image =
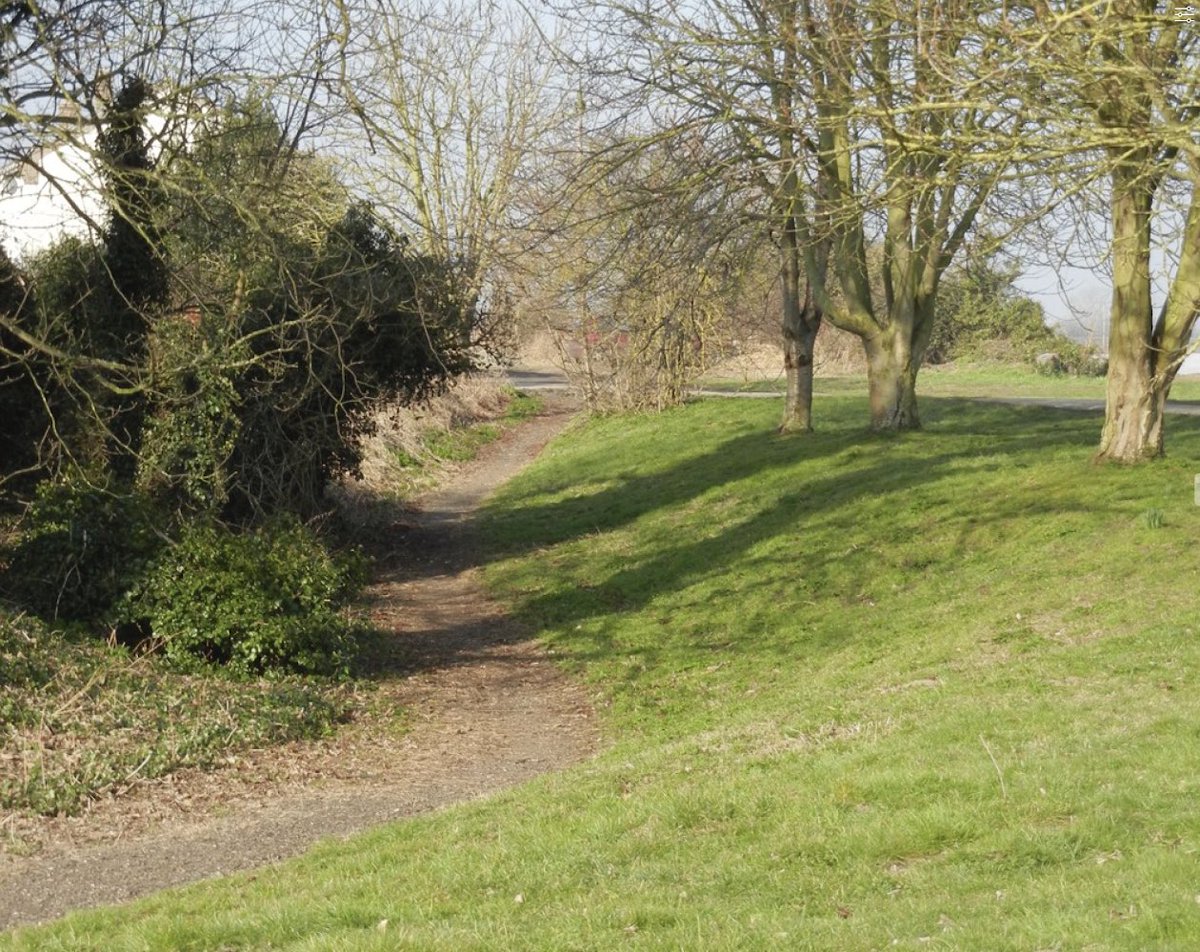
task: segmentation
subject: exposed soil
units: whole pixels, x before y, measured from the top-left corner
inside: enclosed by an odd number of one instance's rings
[[[598,735],[587,693],[552,664],[522,628],[484,594],[475,575],[478,555],[471,516],[486,495],[530,461],[570,417],[570,407],[559,397],[548,400],[546,412],[508,433],[384,532],[378,580],[367,595],[372,620],[384,633],[372,660],[378,683],[367,691],[370,711],[327,739],[237,755],[221,770],[179,772],[99,801],[84,816],[46,819],[32,837],[42,848],[33,856],[0,855],[0,928],[55,918],[72,909],[127,900],[169,886],[266,864],[299,854],[320,839],[347,835],[377,824],[484,795],[585,758],[596,750]]]

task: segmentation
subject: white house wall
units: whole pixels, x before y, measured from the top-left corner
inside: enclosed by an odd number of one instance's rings
[[[93,157],[92,143],[95,137],[93,132],[78,142],[65,142],[54,148],[45,150],[37,167],[36,181],[29,183],[20,169],[0,188],[0,243],[11,258],[21,260],[42,251],[62,236],[73,235],[83,237],[104,224],[106,212],[102,198],[102,184]]]
[[[26,182],[26,174],[32,170],[30,165],[11,169],[9,177],[0,184],[0,244],[14,261],[25,259],[45,249],[64,236],[84,237],[105,226],[108,214],[103,198],[103,182],[95,157],[96,132],[88,129],[73,140],[68,138],[44,151],[33,183]],[[152,114],[145,119],[151,157],[160,153],[167,124],[163,117]]]

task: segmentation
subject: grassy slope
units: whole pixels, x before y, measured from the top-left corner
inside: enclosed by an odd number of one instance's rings
[[[386,451],[389,464],[385,478],[370,487],[373,493],[381,493],[386,481],[387,503],[407,501],[438,485],[447,464],[462,463],[472,460],[484,446],[498,439],[506,428],[537,414],[544,403],[537,396],[517,392],[506,386],[500,389],[507,402],[500,414],[491,419],[458,425],[423,427],[418,430],[408,450],[394,445]],[[410,408],[407,412],[415,416],[418,410]]]
[[[749,401],[711,401],[653,418],[600,420],[571,435],[494,502],[491,529],[499,553],[489,577],[603,695],[613,748],[594,763],[489,800],[322,848],[302,861],[17,934],[15,948],[575,949],[1192,948],[1199,944],[1200,618],[1196,610],[1200,514],[1191,501],[1200,430],[1191,420],[1171,422],[1172,460],[1139,469],[1095,468],[1088,461],[1098,421],[1082,414],[925,400],[926,432],[892,440],[862,433],[862,400],[825,400],[817,436],[781,439],[770,432],[778,407]]]

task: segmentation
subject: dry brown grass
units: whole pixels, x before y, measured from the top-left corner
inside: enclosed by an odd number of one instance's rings
[[[456,463],[439,457],[431,445],[431,437],[495,421],[505,415],[513,394],[500,377],[477,376],[461,378],[449,391],[417,406],[394,406],[377,412],[375,432],[367,441],[359,478],[345,480],[331,492],[340,512],[354,524],[366,526],[394,519],[396,505],[435,485]]]

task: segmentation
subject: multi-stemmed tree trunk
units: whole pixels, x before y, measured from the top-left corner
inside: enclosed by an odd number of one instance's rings
[[[802,245],[804,229],[799,217],[802,213],[803,200],[794,169],[784,176],[781,183],[785,192],[783,226],[779,242],[782,310],[782,334],[786,387],[784,412],[779,432],[807,432],[813,429],[812,411],[815,345],[823,317],[819,293],[814,287],[814,277],[823,287],[828,263],[828,241],[822,241],[807,249]],[[781,153],[790,161],[795,161],[790,134],[781,135]],[[811,273],[805,262],[809,257],[812,261]]]
[[[1021,112],[1008,100],[981,96],[979,75],[992,75],[996,52],[984,29],[1002,9],[994,2],[791,0],[635,3],[625,0],[588,5],[589,36],[619,37],[621,45],[593,68],[608,81],[626,84],[645,114],[675,125],[655,128],[654,141],[700,128],[710,140],[729,143],[718,174],[755,189],[746,207],[767,207],[768,228],[781,242],[788,397],[782,428],[803,430],[811,427],[811,358],[816,329],[824,319],[860,337],[870,375],[872,427],[891,430],[919,427],[915,382],[931,332],[938,285],[1008,166],[1012,142],[1021,132]],[[867,266],[883,221],[883,293],[873,294]],[[805,264],[802,278],[794,266],[798,256]]]
[[[1200,125],[1200,113],[1195,102],[1172,106],[1171,86],[1190,74],[1193,93],[1199,76],[1195,41],[1187,41],[1176,20],[1161,20],[1155,27],[1153,3],[1144,3],[1140,22],[1115,24],[1106,51],[1106,91],[1093,104],[1098,117],[1117,141],[1109,147],[1112,292],[1106,414],[1096,459],[1129,463],[1164,455],[1164,415],[1166,400],[1200,313],[1200,150],[1181,150],[1178,142],[1167,141],[1165,125],[1195,131]],[[1174,178],[1188,177],[1190,198],[1175,247],[1175,271],[1156,317],[1151,276],[1152,227],[1156,211],[1162,211],[1164,190],[1179,190]],[[1133,82],[1129,82],[1127,63],[1137,64]],[[1120,86],[1110,82],[1118,70],[1124,80]]]
[[[1107,382],[1106,417],[1098,456],[1127,461],[1161,454],[1163,447],[1162,417],[1166,388],[1163,376],[1156,387],[1155,364],[1160,362],[1149,347],[1152,335],[1152,292],[1150,271],[1151,225],[1154,185],[1137,175],[1136,166],[1130,170],[1118,166],[1112,177],[1111,220],[1113,229],[1112,258],[1113,284],[1109,348],[1110,370]]]
[[[899,430],[920,428],[916,396],[916,379],[923,354],[915,353],[912,336],[906,327],[894,325],[880,330],[876,335],[862,338],[862,342],[867,362],[869,402],[872,428],[883,430]]]
[[[796,7],[792,2],[778,5],[780,48],[778,57],[772,44],[764,48],[756,67],[769,94],[770,110],[765,130],[777,146],[777,186],[772,190],[770,170],[757,163],[760,185],[775,193],[773,205],[782,225],[779,237],[783,351],[786,387],[784,412],[780,432],[807,432],[813,429],[812,410],[815,343],[823,315],[812,285],[813,277],[805,266],[805,249],[802,245],[806,197],[803,176],[805,143],[802,126],[806,112],[801,83],[802,67],[796,29]],[[820,271],[822,284],[828,259],[827,242],[823,242],[814,255],[814,272]],[[743,153],[752,154],[745,128],[741,130]],[[760,31],[770,21],[765,7],[757,19]]]
[[[817,189],[828,198],[828,226],[813,225],[808,240],[828,239],[832,247],[829,268],[839,290],[839,301],[828,295],[821,301],[826,319],[859,337],[866,355],[872,428],[880,430],[906,430],[920,427],[915,383],[932,331],[938,285],[1000,177],[1005,159],[994,143],[1012,136],[1016,127],[1001,110],[974,102],[968,92],[972,78],[961,70],[960,55],[977,29],[976,16],[985,11],[961,4],[950,14],[941,4],[920,2],[904,7],[875,3],[853,10],[843,4],[822,5],[801,0],[799,27],[818,133],[813,143]],[[884,217],[881,297],[873,291],[868,264],[867,220],[873,215]],[[816,256],[809,256],[810,278],[818,291],[824,287]]]
[[[1112,262],[1113,286],[1105,421],[1096,458],[1130,463],[1163,455],[1165,447],[1163,419],[1166,401],[1200,311],[1200,184],[1193,185],[1191,205],[1183,228],[1176,271],[1165,301],[1156,319],[1153,309],[1150,263],[1154,186],[1135,170],[1118,165],[1112,176],[1111,217],[1113,232]]]
[[[1107,179],[1112,287],[1106,413],[1096,459],[1128,464],[1164,454],[1164,407],[1200,312],[1200,109],[1195,95],[1200,86],[1200,33],[1185,6],[1153,0],[1115,0],[1102,4],[1037,1],[1024,11],[1013,8],[1008,38],[1017,70],[1027,77],[1025,101],[1046,139],[1041,148],[1049,154],[1077,152],[1084,160],[1065,165],[1063,191],[1075,190],[1081,174]],[[1166,279],[1165,295],[1156,309],[1155,292],[1164,277],[1152,278],[1152,252],[1156,243],[1165,260],[1175,267]]]

